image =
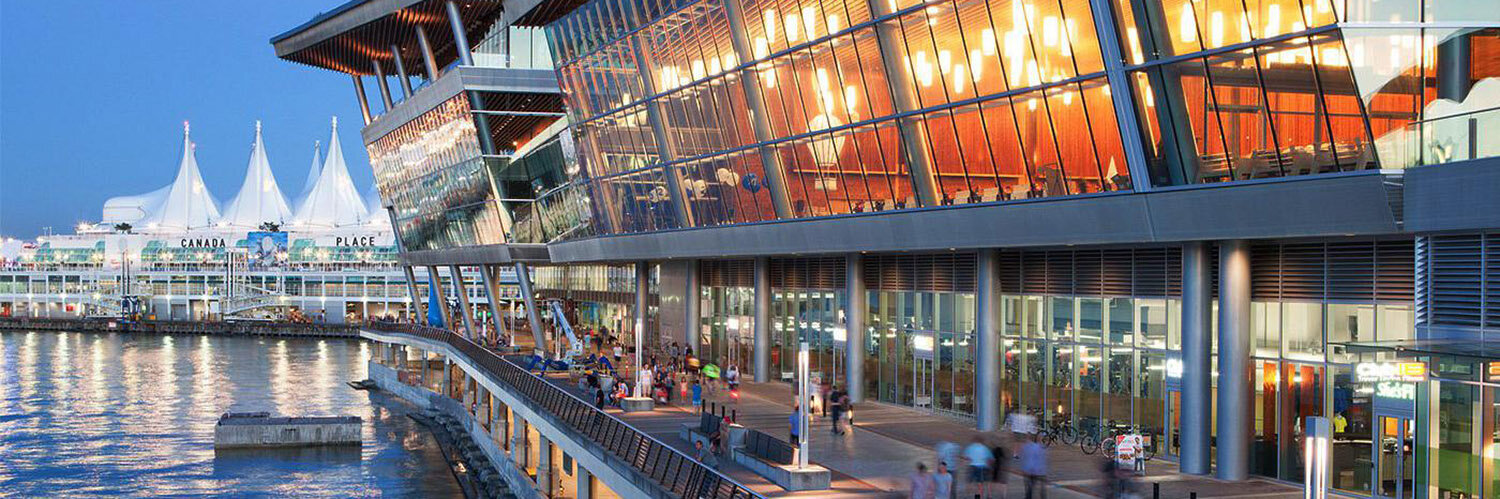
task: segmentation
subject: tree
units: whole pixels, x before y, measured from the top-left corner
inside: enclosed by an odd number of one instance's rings
[[[128,223],[120,223],[113,226],[113,229],[118,232],[125,233],[129,233],[133,230],[133,226]]]
[[[263,222],[259,227],[261,231],[270,232],[280,232],[280,224],[273,222]]]

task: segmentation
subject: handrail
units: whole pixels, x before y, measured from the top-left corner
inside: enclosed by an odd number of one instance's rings
[[[411,324],[378,321],[369,323],[377,331],[412,335],[450,345],[504,382],[535,405],[560,419],[573,430],[603,447],[672,494],[682,497],[724,499],[763,498],[760,494],[692,458],[686,454],[635,428],[562,388],[534,375],[516,363],[449,330]]]

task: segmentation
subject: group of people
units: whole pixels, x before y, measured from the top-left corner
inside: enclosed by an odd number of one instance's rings
[[[1047,498],[1048,476],[1048,454],[1036,433],[1011,433],[1013,439],[1022,442],[1013,457],[1004,439],[996,439],[992,445],[983,436],[975,436],[968,445],[961,447],[953,442],[938,443],[936,468],[930,470],[926,464],[919,461],[910,477],[910,499],[1007,498],[1011,463],[1015,460],[1020,476],[1024,481],[1025,499]],[[1127,466],[1121,466],[1114,458],[1104,458],[1101,469],[1102,475],[1101,493],[1105,499],[1132,499],[1140,497],[1135,480],[1135,470]],[[962,482],[957,481],[957,473],[962,473]]]

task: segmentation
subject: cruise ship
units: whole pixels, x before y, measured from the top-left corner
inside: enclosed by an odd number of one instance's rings
[[[79,223],[73,235],[43,235],[32,241],[0,240],[0,317],[129,317],[146,320],[285,320],[341,324],[373,319],[410,320],[413,300],[473,309],[467,316],[485,317],[518,296],[510,270],[481,277],[476,269],[424,267],[402,269],[389,213],[374,188],[362,196],[349,175],[334,118],[325,158],[316,142],[306,182],[295,191],[281,188],[270,167],[258,121],[243,183],[229,203],[220,205],[201,177],[188,123],[184,123],[180,161],[173,182],[148,193],[110,198],[104,203],[99,221]],[[451,279],[457,273],[473,285],[455,288]],[[453,289],[467,289],[473,296],[457,296]]]

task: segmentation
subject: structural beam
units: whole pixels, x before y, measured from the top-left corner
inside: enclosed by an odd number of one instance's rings
[[[1247,480],[1249,472],[1252,431],[1251,423],[1251,386],[1253,375],[1251,368],[1251,267],[1249,244],[1244,240],[1222,241],[1219,246],[1219,294],[1218,365],[1220,374],[1217,395],[1216,479],[1232,481]],[[1206,380],[1208,376],[1198,375]]]
[[[754,381],[758,383],[768,382],[770,378],[770,318],[771,294],[769,278],[769,259],[765,257],[759,257],[754,260],[753,284],[754,302],[753,347]]]
[[[405,275],[407,291],[411,301],[411,305],[408,309],[408,314],[412,316],[414,321],[419,324],[425,321],[425,300],[419,295],[415,284],[416,280],[411,266],[402,266]]]
[[[1167,372],[1167,376],[1179,376],[1182,388],[1181,395],[1182,421],[1196,423],[1182,425],[1180,433],[1180,467],[1183,472],[1204,475],[1211,472],[1209,421],[1212,421],[1210,373],[1211,338],[1211,276],[1209,246],[1206,242],[1187,242],[1182,247],[1182,295],[1181,299],[1182,373]]]
[[[707,353],[703,352],[700,335],[701,329],[701,285],[699,272],[700,260],[690,260],[684,266],[686,274],[684,278],[685,287],[684,292],[684,325],[686,345],[693,350],[701,358]]]
[[[535,352],[545,356],[547,351],[547,345],[539,313],[532,288],[532,284],[528,265],[518,262],[514,264],[514,269],[520,290],[522,294],[535,345]]]
[[[439,75],[439,68],[436,62],[432,48],[424,27],[421,24],[414,27],[422,57],[424,71],[426,79],[430,82],[436,80]]]
[[[454,1],[448,0],[445,6],[449,24],[452,32],[455,43],[460,65],[467,66],[474,66],[471,50],[471,47],[467,39],[466,33],[458,5]]]
[[[752,66],[746,66],[740,73],[740,84],[744,93],[748,109],[743,110],[748,113],[756,141],[764,143],[774,139],[757,70]],[[795,217],[791,206],[780,156],[770,146],[762,146],[759,154],[762,167],[766,175],[772,206],[777,218],[786,219]],[[750,36],[746,27],[741,0],[724,0],[724,7],[730,30],[732,44],[737,60],[746,62],[756,60]]]
[[[867,342],[865,319],[867,305],[866,286],[863,273],[864,261],[863,254],[851,253],[846,258],[846,287],[845,326],[846,330],[845,353],[846,392],[851,402],[858,403],[864,401],[864,382],[865,346]]]
[[[898,19],[892,19],[876,24],[875,33],[885,75],[889,82],[894,109],[898,113],[911,113],[921,108],[911,71],[906,60],[905,44]],[[941,201],[929,142],[920,116],[912,115],[897,120],[904,153],[910,167],[913,190],[918,204],[922,206],[938,206]],[[867,0],[872,19],[894,14],[896,3],[886,0]]]
[[[1125,154],[1126,167],[1131,178],[1132,189],[1138,192],[1150,191],[1152,186],[1145,156],[1141,130],[1132,100],[1133,92],[1126,91],[1130,86],[1130,79],[1124,68],[1123,50],[1120,44],[1120,37],[1114,15],[1114,3],[1110,0],[1090,0],[1097,34],[1102,52],[1109,88],[1114,89],[1110,94]]]
[[[478,331],[473,320],[473,314],[474,310],[471,307],[466,285],[463,278],[461,267],[457,265],[452,265],[449,267],[452,277],[453,289],[460,307],[461,321],[466,329],[466,337],[472,340],[478,340]]]
[[[404,66],[404,62],[402,58],[399,45],[391,44],[390,49],[397,74],[398,82],[402,92],[403,101],[410,98],[412,94],[412,89],[408,75]]]
[[[998,290],[999,252],[993,248],[980,251],[977,256],[976,330],[977,350],[976,417],[978,431],[993,431],[999,428],[1001,416],[999,400],[1000,390],[1000,353],[1002,349],[999,330],[1000,314],[1000,298]]]
[[[360,75],[351,73],[350,75],[353,82],[362,115],[364,125],[369,125],[372,119],[372,115],[362,79]]]

